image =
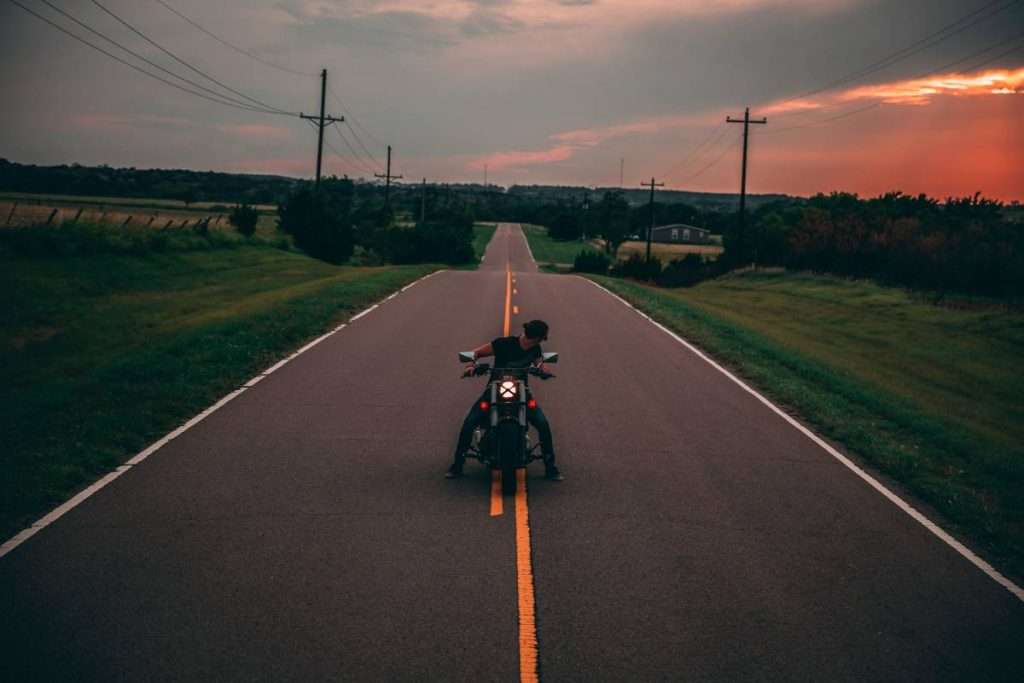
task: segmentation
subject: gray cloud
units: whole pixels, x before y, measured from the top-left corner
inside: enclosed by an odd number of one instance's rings
[[[478,0],[467,18],[432,16],[413,11],[363,13],[364,3],[311,4],[297,0],[225,1],[214,6],[200,0],[173,0],[174,5],[210,29],[263,55],[277,54],[289,65],[311,73],[329,68],[329,88],[377,137],[396,145],[400,159],[477,155],[500,150],[543,148],[552,134],[571,129],[615,125],[640,118],[709,112],[798,94],[882,57],[984,4],[984,0],[920,0],[852,2],[839,11],[810,11],[797,5],[694,16],[659,16],[646,24],[631,18],[599,44],[569,49],[591,27],[560,31],[523,25],[505,0]],[[225,168],[249,159],[306,158],[313,144],[307,130],[297,123],[221,107],[167,88],[75,43],[6,2],[0,5],[1,102],[0,156],[28,162],[71,162]],[[315,79],[290,78],[227,50],[165,12],[151,11],[146,4],[125,9],[125,16],[239,90],[291,109],[308,111],[317,103]],[[1024,24],[1024,6],[1020,5],[877,75],[882,80],[913,76],[1009,37]],[[224,126],[270,122],[294,131],[294,140],[256,139],[243,142],[223,134]],[[635,136],[592,149],[593,158],[648,154],[659,143]],[[137,135],[74,127],[84,115],[138,118]],[[552,56],[521,60],[542,42]],[[1019,51],[995,66],[1021,65],[1024,58]],[[75,7],[70,10],[93,22],[101,19]],[[596,4],[578,0],[550,0],[561,5]],[[196,126],[170,125],[173,120],[194,121]]]

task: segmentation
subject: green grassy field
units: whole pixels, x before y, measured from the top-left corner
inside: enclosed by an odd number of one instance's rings
[[[553,263],[572,264],[580,251],[599,251],[592,244],[575,241],[564,241],[554,240],[550,238],[546,227],[526,224],[522,224],[522,228],[527,239],[535,260],[538,264]]]
[[[599,276],[595,279],[704,348],[779,402],[940,512],[954,532],[969,539],[1011,574],[1024,578],[1024,384],[1024,313],[1000,309],[954,310],[933,305],[902,290],[829,277],[800,274],[749,273],[718,278],[689,289],[667,290]]]
[[[474,226],[474,234],[473,247],[478,266],[481,258],[485,252],[487,246],[497,228],[497,224],[493,223],[476,223]]]
[[[296,253],[258,245],[229,248],[145,254],[118,253],[34,259],[0,252],[0,444],[0,537],[8,537],[42,513],[294,349],[383,296],[434,269],[430,266],[362,268],[332,266]]]

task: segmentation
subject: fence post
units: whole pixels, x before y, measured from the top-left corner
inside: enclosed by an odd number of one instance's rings
[[[5,225],[9,225],[13,217],[18,206],[18,202],[15,201],[10,211],[6,221]]]
[[[83,213],[84,207],[79,207],[78,211],[76,213],[74,218],[71,223],[72,226],[76,225],[79,220],[82,213]]]
[[[149,220],[146,225],[147,228],[151,226],[154,221],[156,217],[157,216],[151,216]]]
[[[169,229],[173,223],[173,219],[172,219],[167,221],[167,222],[162,229],[165,230]]]
[[[131,214],[123,223],[121,226],[121,230],[122,229],[126,228],[133,218]]]
[[[59,209],[55,208],[54,208],[52,212],[50,214],[45,224],[45,225],[49,226],[50,225],[57,214]]]

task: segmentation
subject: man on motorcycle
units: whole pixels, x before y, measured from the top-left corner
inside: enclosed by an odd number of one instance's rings
[[[544,321],[534,320],[523,324],[524,331],[522,335],[497,338],[473,351],[474,360],[494,355],[494,368],[527,368],[537,365],[542,378],[551,377],[542,361],[543,356],[540,343],[547,339],[549,328]],[[537,429],[544,461],[546,479],[561,482],[564,478],[556,466],[550,426],[538,403],[527,409],[527,421]],[[476,400],[465,418],[455,451],[454,461],[446,473],[446,478],[457,478],[462,476],[466,450],[469,446],[475,427],[486,420],[487,415],[480,407],[480,400]],[[468,364],[464,374],[469,376],[474,370],[474,364]]]

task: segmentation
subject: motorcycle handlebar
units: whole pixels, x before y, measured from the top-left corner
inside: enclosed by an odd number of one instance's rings
[[[522,372],[524,368],[493,368],[487,363],[475,364],[472,370],[466,370],[461,377],[466,378],[483,375],[493,371],[499,371]],[[543,372],[538,368],[532,366],[526,369],[527,373],[538,377],[543,380],[554,378],[556,374]]]

